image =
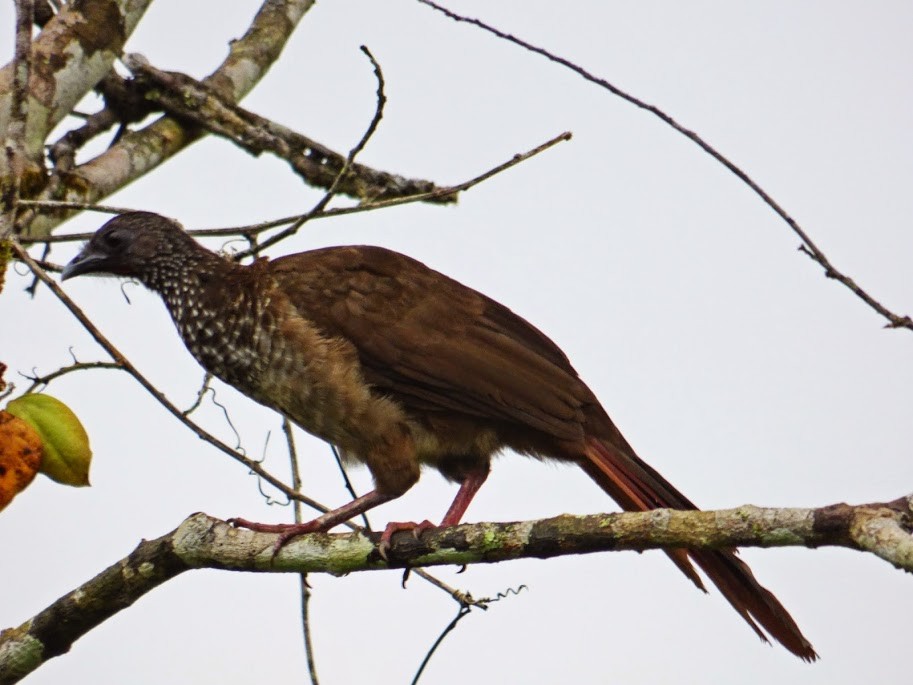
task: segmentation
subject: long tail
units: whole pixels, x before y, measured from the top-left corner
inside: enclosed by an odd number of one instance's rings
[[[790,651],[806,661],[814,661],[818,656],[793,619],[772,593],[758,583],[748,566],[736,556],[735,550],[707,551],[695,551],[680,549],[666,552],[684,574],[702,590],[704,586],[691,563],[692,559],[702,569],[740,615],[764,641],[768,641],[765,631]],[[644,511],[659,508],[694,510],[698,508],[679,492],[658,473],[634,454],[633,450],[622,450],[597,438],[588,438],[585,452],[586,460],[580,460],[580,467],[626,511]]]

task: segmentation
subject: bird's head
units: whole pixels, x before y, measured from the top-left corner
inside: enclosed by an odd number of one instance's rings
[[[132,212],[117,216],[106,223],[97,231],[79,253],[62,270],[62,280],[85,274],[107,275],[132,277],[149,284],[157,273],[179,267],[202,248],[174,221],[150,212]]]

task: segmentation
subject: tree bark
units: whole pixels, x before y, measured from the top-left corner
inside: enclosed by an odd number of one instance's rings
[[[315,534],[301,536],[274,553],[277,535],[233,528],[223,521],[201,513],[190,516],[173,531],[157,539],[142,543],[129,555],[17,627],[0,632],[0,685],[15,683],[50,658],[66,653],[77,639],[154,588],[189,569],[208,568],[239,571],[348,574],[356,571],[498,562],[522,558],[537,558],[610,551],[680,548],[713,549],[738,547],[839,546],[873,553],[900,569],[913,573],[913,494],[890,502],[859,505],[836,504],[818,508],[764,508],[747,505],[731,510],[708,511],[657,510],[641,513],[622,513],[581,516],[564,515],[542,520],[506,523],[482,523],[428,530],[418,540],[408,532],[396,534],[385,561],[378,552],[379,533]]]

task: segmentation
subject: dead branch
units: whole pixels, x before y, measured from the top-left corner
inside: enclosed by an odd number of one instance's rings
[[[124,135],[105,152],[72,170],[59,185],[47,188],[34,199],[93,203],[151,171],[201,137],[201,131],[192,126],[188,128],[173,117],[164,116],[146,127]],[[229,54],[223,62],[204,82],[228,102],[238,102],[255,86],[278,57],[300,20],[313,4],[313,0],[271,0],[263,3],[243,37],[231,42]],[[32,214],[21,220],[23,234],[39,237],[46,236],[71,214],[65,212],[51,214]],[[110,69],[110,62],[88,87],[94,86]],[[42,35],[49,30],[60,15],[49,23]],[[39,142],[39,148],[43,143],[48,127]],[[63,49],[55,54],[68,54]],[[122,40],[117,51],[124,45]],[[128,3],[132,6],[143,3]]]
[[[769,194],[743,170],[694,131],[685,127],[660,108],[634,96],[569,60],[490,25],[478,19],[460,15],[430,0],[417,0],[455,21],[468,23],[511,43],[569,69],[585,79],[607,90],[614,95],[653,115],[682,135],[689,139],[726,168],[748,187],[785,222],[801,241],[800,251],[807,255],[823,268],[826,276],[843,284],[888,322],[885,327],[913,329],[913,319],[908,315],[899,315],[886,308],[853,280],[834,267],[830,261],[793,217]]]
[[[358,164],[346,165],[346,157],[304,135],[238,106],[222,97],[211,87],[184,74],[156,69],[142,55],[128,55],[124,61],[136,77],[145,97],[170,115],[226,139],[255,156],[267,152],[285,160],[304,181],[314,186],[327,189],[335,186],[335,191],[361,200],[374,200],[433,192],[438,187],[430,181],[407,178]],[[456,201],[455,196],[433,197],[432,201],[444,203]]]
[[[43,147],[48,134],[70,113],[76,105],[110,70],[114,60],[143,15],[151,0],[88,0],[77,3],[68,3],[47,22],[31,46],[32,69],[29,78],[25,146],[28,159],[38,163],[43,157]],[[12,84],[15,78],[15,62],[0,69],[0,130],[7,130],[6,117],[11,109],[11,101],[16,96]]]

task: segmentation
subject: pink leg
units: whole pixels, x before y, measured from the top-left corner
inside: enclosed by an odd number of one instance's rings
[[[227,521],[232,525],[260,532],[279,533],[279,537],[274,547],[275,554],[292,539],[301,534],[328,530],[339,524],[359,515],[372,508],[396,498],[395,495],[383,494],[373,490],[338,508],[330,511],[308,522],[298,524],[294,523],[286,524],[268,524],[253,522],[240,518],[234,518]]]
[[[488,469],[470,472],[461,483],[458,491],[450,507],[438,527],[447,527],[457,525],[461,520],[466,510],[474,497],[487,478],[489,473]],[[417,539],[424,530],[436,527],[430,521],[426,520],[420,523],[408,522],[389,522],[382,534],[379,546],[380,553],[386,560],[386,554],[390,546],[392,535],[399,531],[410,530]]]
[[[457,525],[461,521],[464,514],[469,505],[478,491],[487,479],[489,472],[487,469],[483,471],[474,471],[467,475],[462,482],[458,491],[450,507],[441,522],[440,527],[445,527]]]
[[[254,522],[241,518],[234,518],[227,521],[232,525],[260,532],[278,533],[279,537],[274,546],[274,554],[295,537],[306,533],[326,531],[381,504],[396,498],[394,495],[383,494],[373,490],[342,506],[305,523],[269,524]],[[489,473],[487,469],[469,473],[463,480],[453,501],[441,522],[440,527],[447,527],[457,525],[476,494],[487,478]],[[380,554],[386,559],[386,552],[390,546],[392,535],[402,530],[411,530],[416,538],[425,530],[436,526],[426,520],[420,523],[408,522],[389,522],[382,534],[379,547]]]

